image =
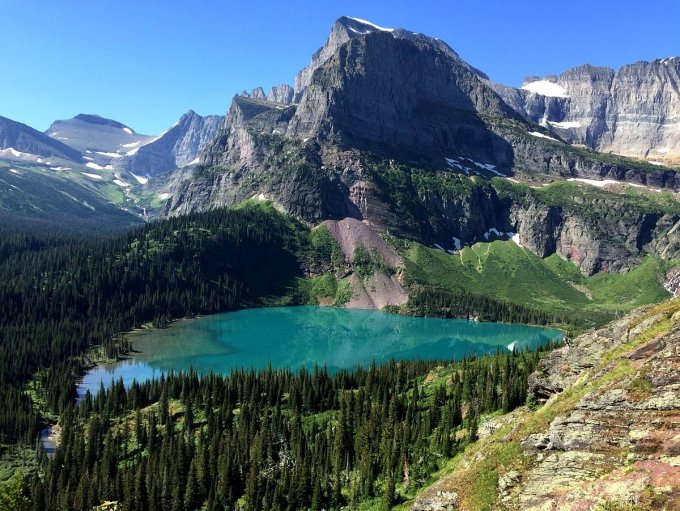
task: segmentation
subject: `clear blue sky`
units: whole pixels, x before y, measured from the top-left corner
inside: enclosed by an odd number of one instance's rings
[[[444,39],[465,59],[497,81],[518,86],[526,75],[554,74],[583,63],[616,67],[637,61],[680,55],[680,3],[676,0],[572,0],[559,2],[544,0],[419,0],[271,1],[84,0],[2,0],[0,8],[0,114],[44,131],[54,119],[71,117],[79,113],[95,113],[121,121],[142,133],[155,134],[165,129],[190,108],[201,114],[225,114],[234,93],[261,85],[267,90],[275,83],[292,83],[297,70],[308,64],[311,54],[322,45],[334,20],[343,15],[367,19],[384,26],[405,28]]]

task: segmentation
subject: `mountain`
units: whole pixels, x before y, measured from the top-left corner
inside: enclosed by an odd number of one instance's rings
[[[135,174],[143,176],[148,175],[152,176],[158,173],[182,167],[195,162],[200,153],[213,139],[224,119],[222,116],[212,115],[203,117],[191,110],[183,115],[177,123],[154,139],[127,152],[124,158],[117,162],[116,167],[124,168]]]
[[[567,70],[558,76],[536,77],[527,78],[520,89],[489,83],[507,103],[529,120],[550,128],[571,144],[582,144],[597,151],[613,153],[667,163],[680,162],[680,56],[623,66],[617,71],[610,68],[586,65]]]
[[[334,55],[337,50],[351,39],[375,33],[386,33],[397,39],[403,39],[415,42],[425,43],[451,57],[460,60],[459,55],[444,42],[439,39],[402,29],[386,28],[361,19],[344,16],[337,20],[332,28],[328,38],[323,46],[313,54],[310,65],[299,72],[295,79],[294,94],[295,102],[300,102],[303,93],[312,80],[313,73],[330,58]],[[481,77],[488,78],[483,73],[461,60],[462,64]]]
[[[36,161],[38,157],[53,157],[78,162],[82,161],[82,156],[78,151],[24,124],[0,116],[0,158],[20,160],[31,160]]]
[[[116,158],[151,140],[150,136],[138,134],[127,126],[117,121],[90,114],[80,114],[71,119],[55,121],[46,132],[49,137],[63,142],[91,158],[100,157]]]
[[[485,75],[466,63],[442,41],[399,29],[386,29],[354,18],[339,18],[323,48],[314,55],[311,66],[299,73],[295,90],[300,102],[289,105],[267,101],[263,90],[235,97],[221,130],[200,157],[200,165],[172,177],[163,191],[172,195],[163,212],[167,216],[232,205],[253,197],[274,201],[284,211],[310,224],[347,218],[359,219],[374,229],[454,251],[482,240],[491,232],[516,233],[520,243],[542,257],[556,253],[576,263],[584,274],[632,269],[648,253],[672,259],[680,246],[676,225],[680,218],[675,199],[657,191],[663,188],[673,190],[679,185],[674,169],[579,148],[562,141],[557,134],[522,117],[490,86]],[[565,177],[575,182],[542,186]],[[640,199],[630,200],[631,193],[640,193]],[[616,184],[626,181],[635,187]]]
[[[55,121],[46,134],[0,116],[0,160],[8,160],[7,167],[1,170],[0,180],[7,178],[7,187],[0,191],[0,212],[49,223],[55,221],[60,209],[78,225],[100,221],[100,227],[118,222],[123,226],[140,222],[140,217],[146,218],[161,206],[168,196],[156,193],[152,187],[145,187],[151,176],[190,164],[212,139],[224,119],[220,116],[201,116],[190,110],[176,124],[156,137],[141,135],[122,123],[95,115],[80,114],[72,119]]]

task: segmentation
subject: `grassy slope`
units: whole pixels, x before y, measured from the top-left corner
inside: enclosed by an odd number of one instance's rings
[[[626,311],[641,305],[658,302],[669,295],[660,283],[668,263],[652,256],[647,257],[639,267],[626,274],[608,274],[602,273],[589,277],[583,276],[574,264],[563,260],[556,255],[543,259],[509,241],[495,241],[490,243],[478,243],[470,247],[464,247],[459,253],[452,255],[413,242],[406,250],[406,276],[413,282],[446,289],[455,292],[459,291],[486,296],[552,313],[562,314],[585,313],[592,314],[600,323],[607,317],[621,311]]]
[[[27,163],[0,161],[0,214],[22,219],[31,219],[46,222],[53,222],[59,225],[68,224],[91,224],[96,227],[125,227],[142,223],[142,219],[135,215],[122,210],[119,206],[127,201],[120,187],[108,182],[92,180],[84,176],[80,171],[70,170],[59,171],[43,166]]]

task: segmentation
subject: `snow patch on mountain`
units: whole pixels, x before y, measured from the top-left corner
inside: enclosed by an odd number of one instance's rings
[[[551,126],[563,129],[573,129],[582,127],[582,124],[579,122],[566,121],[564,122],[558,122],[548,121],[548,122]]]
[[[31,156],[25,153],[18,151],[15,149],[10,147],[2,150],[0,150],[0,156],[4,157],[11,156],[16,157],[14,158],[19,158]]]
[[[149,179],[148,176],[144,177],[136,175],[132,173],[131,172],[132,175],[138,182],[139,183],[143,185],[147,184]]]
[[[568,98],[569,96],[566,89],[556,83],[545,80],[539,80],[524,84],[521,89],[537,94],[550,97]]]
[[[539,132],[533,131],[535,132],[527,132],[531,135],[535,137],[540,138],[547,139],[552,141],[559,142],[559,140]]]
[[[363,25],[365,25],[377,30],[382,31],[389,32],[393,32],[396,30],[393,28],[388,28],[377,25],[369,21],[363,19],[351,17],[347,18]],[[358,31],[354,30],[352,30],[356,33]]]
[[[109,152],[99,151],[95,151],[95,153],[100,155],[105,156],[112,158],[118,158],[122,157],[122,155],[118,153]]]

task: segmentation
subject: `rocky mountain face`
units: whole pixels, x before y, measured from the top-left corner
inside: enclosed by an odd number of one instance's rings
[[[484,120],[485,116],[522,122],[515,112],[511,109],[465,65],[451,52],[429,42],[396,37],[391,32],[375,31],[349,40],[317,69],[305,91],[287,133],[292,138],[318,138],[341,146],[384,151],[404,159],[428,159],[441,165],[446,157],[464,156],[474,160],[506,167],[510,167],[512,156],[511,147],[488,127]]]
[[[570,143],[581,144],[598,151],[643,158],[664,163],[677,161],[680,157],[680,56],[623,66],[617,72],[609,68],[586,65],[568,70],[558,76],[527,78],[521,89],[495,84],[490,84],[510,106],[530,120],[550,128]]]
[[[266,95],[262,87],[257,87],[250,92],[244,91],[238,96],[242,97],[263,100],[288,105],[292,104],[294,99],[294,90],[289,84],[280,84],[282,85],[272,87],[271,91]]]
[[[324,45],[313,54],[310,65],[299,72],[295,78],[294,93],[294,102],[299,103],[305,90],[312,80],[313,73],[335,54],[338,49],[350,40],[371,34],[380,33],[390,34],[393,38],[425,43],[451,57],[459,59],[458,54],[442,41],[425,35],[398,28],[387,28],[376,25],[368,21],[350,17],[343,16],[336,21]],[[461,60],[461,62],[474,72],[485,78],[485,75]]]
[[[589,509],[677,509],[680,504],[680,492],[677,482],[680,477],[678,424],[680,417],[680,383],[677,376],[680,368],[680,302],[675,300],[661,305],[637,311],[594,332],[585,334],[550,352],[540,363],[539,370],[531,376],[529,384],[533,402],[542,406],[535,411],[525,408],[486,422],[480,428],[480,441],[462,459],[453,471],[417,497],[410,508],[415,511],[447,509],[474,509],[470,483],[480,476],[483,466],[487,479],[491,473],[496,484],[486,488],[485,500],[498,510],[535,510],[556,509],[570,511]]]
[[[82,156],[78,151],[60,141],[55,140],[40,132],[26,125],[4,117],[0,117],[0,158],[15,159],[26,159],[23,157],[55,157],[78,162],[82,161]]]
[[[680,248],[680,235],[677,230],[680,225],[680,212],[675,208],[666,211],[663,207],[634,206],[630,204],[627,187],[623,185],[611,185],[610,191],[595,191],[589,186],[567,186],[553,185],[556,191],[543,196],[539,193],[530,193],[511,203],[509,217],[509,223],[514,231],[518,232],[521,244],[543,258],[556,252],[563,258],[576,263],[584,274],[591,275],[599,271],[616,272],[629,270],[636,266],[644,254],[655,254],[667,259],[673,258]],[[563,197],[555,201],[555,195]]]
[[[282,84],[278,86],[274,86],[270,92],[267,96],[267,100],[271,102],[281,103],[288,105],[293,102],[294,94],[294,89],[290,85],[286,84]]]
[[[196,162],[200,153],[214,138],[224,119],[222,116],[212,115],[203,117],[193,111],[189,111],[181,117],[176,124],[154,139],[127,152],[123,158],[117,162],[116,168],[123,168],[138,175],[146,175],[153,176],[161,172],[179,168]]]
[[[559,178],[625,181],[654,188],[675,188],[678,184],[673,170],[570,146],[551,131],[532,123],[510,107],[480,72],[471,67],[442,41],[402,30],[385,29],[359,20],[341,18],[334,26],[324,47],[314,55],[311,66],[299,74],[295,91],[300,101],[291,105],[267,100],[262,89],[235,97],[222,128],[200,157],[200,166],[169,177],[162,191],[173,196],[166,204],[163,215],[173,215],[233,204],[252,197],[276,201],[282,210],[312,224],[349,217],[366,222],[374,228],[454,250],[457,244],[479,242],[492,227],[501,232],[517,232],[524,245],[542,256],[556,252],[576,262],[584,273],[624,270],[634,266],[646,252],[671,256],[677,252],[676,230],[677,214],[667,207],[629,208],[621,193],[597,196],[603,215],[591,215],[581,204],[546,200],[528,189],[505,180],[512,192],[469,177],[504,177],[539,184]],[[622,235],[623,243],[607,233]],[[581,201],[589,201],[591,196],[579,195]]]

